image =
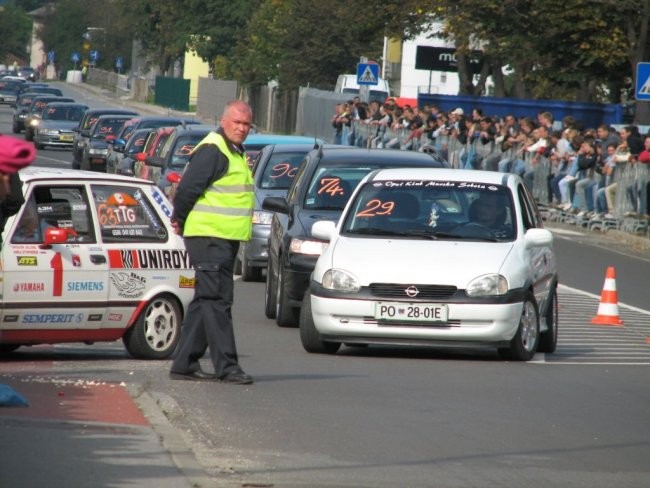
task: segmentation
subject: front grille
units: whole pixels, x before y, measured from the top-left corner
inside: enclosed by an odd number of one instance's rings
[[[406,284],[372,283],[369,287],[372,295],[377,297],[395,299],[406,299],[410,298],[419,300],[424,299],[444,300],[450,298],[456,293],[457,289],[455,286],[447,285],[428,285]],[[410,296],[407,292],[408,289],[417,289],[418,293],[414,296]]]

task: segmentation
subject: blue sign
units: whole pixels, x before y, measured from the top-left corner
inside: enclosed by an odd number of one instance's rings
[[[357,83],[360,85],[377,85],[379,77],[379,65],[375,63],[357,63]]]
[[[56,59],[56,54],[54,50],[52,48],[47,54],[48,62],[50,63],[54,63]]]
[[[117,55],[115,62],[115,66],[117,70],[122,69],[123,65],[123,61],[122,57],[118,56]]]
[[[75,63],[78,63],[80,60],[81,59],[79,53],[77,52],[73,52],[71,56],[71,61]]]
[[[636,83],[636,88],[635,99],[645,101],[650,100],[650,62],[641,62],[637,64]]]
[[[91,50],[89,54],[90,61],[94,63],[98,60],[99,56],[99,52],[96,50]]]

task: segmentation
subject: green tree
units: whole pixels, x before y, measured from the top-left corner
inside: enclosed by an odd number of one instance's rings
[[[22,9],[9,5],[5,6],[0,6],[0,32],[2,32],[2,41],[0,44],[0,60],[6,63],[8,55],[21,59],[28,59],[27,52],[27,47],[31,38],[32,20]]]

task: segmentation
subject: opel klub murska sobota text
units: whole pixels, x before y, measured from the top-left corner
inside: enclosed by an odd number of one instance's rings
[[[172,353],[179,339],[183,314],[193,295],[194,274],[181,238],[175,234],[170,224],[171,204],[153,183],[126,177],[85,171],[27,168],[21,172],[26,203],[18,214],[8,220],[3,236],[1,281],[2,301],[0,324],[0,351],[6,353],[26,345],[78,342],[89,343],[122,339],[129,353],[136,358],[164,359]]]

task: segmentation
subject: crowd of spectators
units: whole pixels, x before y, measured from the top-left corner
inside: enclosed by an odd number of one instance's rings
[[[623,192],[628,202],[625,215],[649,219],[648,196],[650,189],[650,134],[642,135],[636,125],[625,126],[619,129],[605,125],[594,128],[581,127],[580,122],[569,115],[557,121],[550,112],[539,112],[536,117],[517,117],[512,114],[501,117],[484,115],[479,108],[467,113],[460,107],[445,113],[432,104],[421,107],[399,106],[392,98],[381,104],[375,100],[365,104],[356,97],[348,102],[338,104],[332,120],[334,131],[334,143],[368,148],[395,148],[409,150],[432,148],[448,160],[453,167],[517,173],[521,176],[541,203],[584,219],[614,219],[623,215],[614,215],[618,192]],[[635,177],[621,182],[620,174],[627,168],[627,173],[636,168]],[[538,170],[543,165],[546,171]]]

